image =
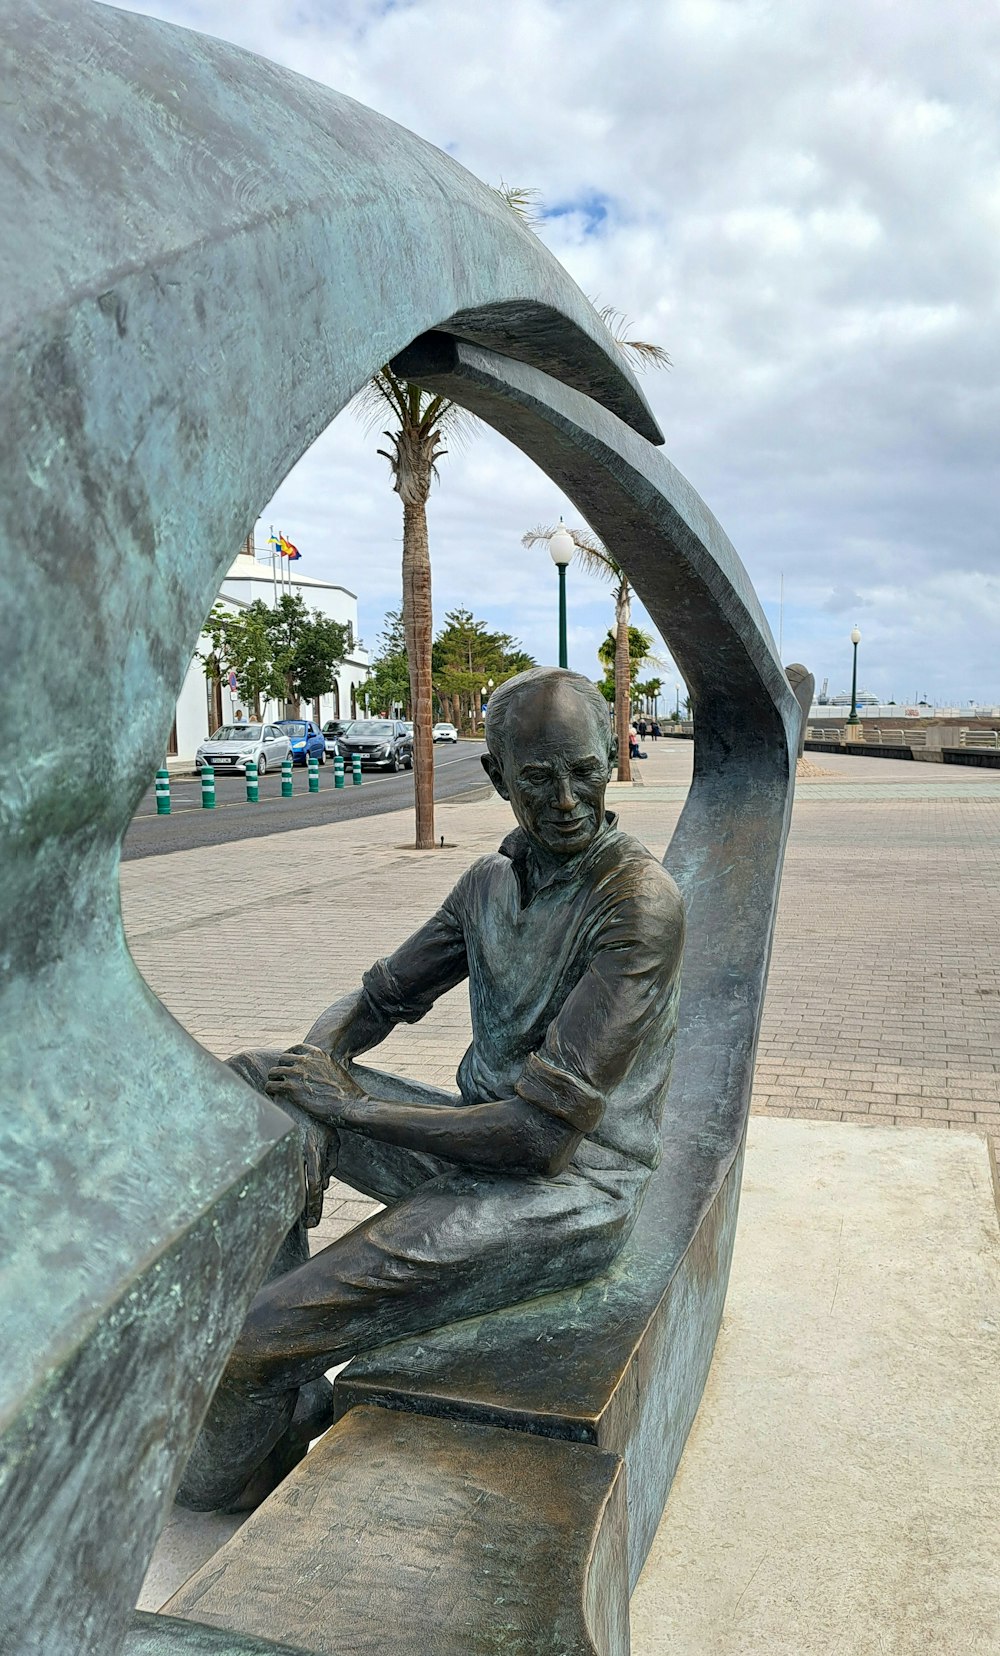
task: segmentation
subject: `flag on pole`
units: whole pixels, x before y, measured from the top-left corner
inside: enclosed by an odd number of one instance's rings
[[[283,534],[279,534],[279,542],[282,556],[294,561],[301,558],[301,554],[296,546],[287,539]]]

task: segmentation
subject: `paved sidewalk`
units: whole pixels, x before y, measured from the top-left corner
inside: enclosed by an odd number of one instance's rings
[[[1000,779],[973,784],[942,767],[819,754],[826,775],[799,782],[758,1057],[754,1109],[762,1114],[911,1126],[962,1127],[1000,1137]],[[122,866],[121,886],[127,933],[139,968],[182,1025],[222,1057],[242,1046],[292,1044],[331,1000],[355,986],[365,965],[392,948],[435,907],[470,860],[497,845],[512,821],[506,803],[492,800],[438,805],[437,823],[447,847],[427,854],[407,849],[412,817],[404,812],[157,857]],[[609,803],[627,828],[661,855],[672,833],[690,777],[692,743],[664,739],[648,746],[638,786],[610,789]],[[397,1030],[379,1053],[380,1064],[449,1087],[469,1033],[466,992],[460,985],[422,1023]],[[317,1241],[327,1240],[371,1207],[341,1189],[332,1193]]]

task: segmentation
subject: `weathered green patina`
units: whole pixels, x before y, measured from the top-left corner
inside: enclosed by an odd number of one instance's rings
[[[30,749],[15,717],[0,728],[0,1333],[6,1354],[0,1386],[0,1611],[6,1649],[37,1653],[120,1650],[143,1571],[208,1400],[265,1266],[301,1203],[301,1170],[283,1118],[186,1037],[141,982],[123,940],[117,894],[118,845],[135,804],[161,760],[178,689],[230,556],[291,466],[377,367],[418,340],[426,372],[530,452],[565,488],[630,573],[690,682],[697,720],[696,780],[669,858],[689,905],[690,937],[660,1208],[671,1213],[671,1252],[629,1253],[623,1315],[604,1327],[598,1302],[550,1312],[569,1362],[582,1337],[628,1351],[673,1282],[693,1283],[690,1362],[678,1368],[663,1337],[647,1347],[646,1396],[689,1420],[707,1366],[728,1270],[742,1134],[792,783],[799,714],[746,577],[708,510],[655,452],[657,425],[594,311],[543,246],[453,160],[354,102],[227,45],[83,0],[4,0],[0,13],[0,214],[1,567],[5,592],[5,704],[16,711],[29,691],[38,716]],[[435,1410],[435,1373],[400,1384],[397,1402]],[[250,1651],[259,1645],[182,1632],[175,1648]],[[648,1486],[637,1534],[645,1536],[666,1487],[660,1475]],[[512,1423],[523,1358],[515,1330],[509,1345]],[[167,1650],[172,1632],[142,1625],[133,1636]],[[656,1423],[648,1409],[634,1433],[654,1453]]]

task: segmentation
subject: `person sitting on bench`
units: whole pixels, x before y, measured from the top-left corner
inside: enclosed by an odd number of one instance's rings
[[[186,1468],[178,1500],[195,1508],[255,1506],[332,1420],[328,1368],[384,1343],[589,1281],[611,1265],[635,1223],[648,1181],[659,1160],[660,1127],[674,1044],[684,932],[680,892],[658,860],[604,811],[615,746],[603,698],[591,681],[560,669],[533,669],[493,690],[487,716],[485,769],[520,824],[500,847],[468,868],[434,916],[317,1021],[304,1044],[285,1053],[243,1053],[229,1060],[236,1071],[283,1106],[299,1130],[306,1174],[306,1205],[251,1307]],[[458,1070],[458,1097],[357,1064],[399,1023],[419,1021],[441,995],[468,979],[473,1038]],[[324,1185],[333,1175],[386,1206],[310,1259],[306,1229],[320,1217]]]

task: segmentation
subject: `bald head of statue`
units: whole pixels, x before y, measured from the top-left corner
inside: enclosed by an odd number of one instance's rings
[[[600,831],[605,821],[604,797],[614,759],[614,740],[607,703],[594,684],[581,675],[557,668],[535,668],[503,683],[490,697],[486,719],[487,754],[482,762],[497,792],[510,802],[518,822],[540,853],[562,860],[582,855]]]

